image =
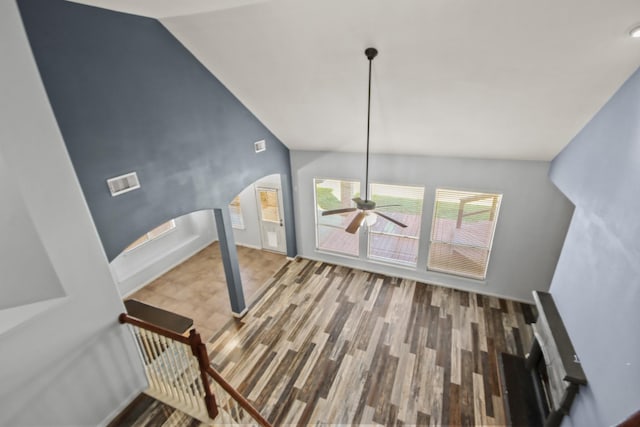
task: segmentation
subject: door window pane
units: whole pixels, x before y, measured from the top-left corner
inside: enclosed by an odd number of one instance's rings
[[[272,222],[280,222],[280,216],[278,202],[278,194],[277,190],[271,189],[259,189],[260,208],[262,220]]]

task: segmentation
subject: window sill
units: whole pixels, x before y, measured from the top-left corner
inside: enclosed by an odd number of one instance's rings
[[[350,259],[359,259],[359,255],[348,254],[346,253],[336,252],[324,249],[319,248],[315,248],[315,252],[317,253],[334,256],[342,257]]]

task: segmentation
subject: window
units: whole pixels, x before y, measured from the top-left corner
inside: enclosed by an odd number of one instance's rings
[[[354,234],[347,233],[345,229],[355,216],[356,212],[326,216],[322,216],[323,211],[355,206],[351,199],[359,196],[360,186],[359,182],[324,179],[314,179],[314,189],[316,208],[316,245],[317,249],[340,253],[355,256],[359,255],[359,238],[358,233]]]
[[[486,272],[499,209],[502,195],[437,189],[432,228],[428,264],[428,269],[482,280],[486,277]]]
[[[278,192],[276,189],[260,188],[258,190],[260,202],[260,209],[262,222],[263,221],[278,223],[280,222],[280,217],[278,197]]]
[[[368,226],[368,254],[369,258],[415,266],[417,262],[419,243],[419,237],[422,214],[424,187],[417,187],[379,184],[371,184],[371,199],[376,202],[376,210],[391,217],[408,226],[404,228],[382,218],[373,216],[376,220],[374,224]]]
[[[245,229],[244,224],[239,195],[233,199],[229,205],[229,209],[232,227],[238,229]]]
[[[176,227],[175,220],[173,219],[164,223],[145,234],[139,238],[126,248],[125,251],[126,252],[130,251],[144,244],[165,234],[172,230]]]

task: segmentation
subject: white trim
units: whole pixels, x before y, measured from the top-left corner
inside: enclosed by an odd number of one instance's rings
[[[145,245],[150,242],[161,238],[176,230],[176,222],[174,218],[164,223],[160,224],[157,228],[169,222],[172,224],[172,227],[158,235],[154,237],[150,238],[148,234],[155,230],[155,228],[146,233],[145,232],[146,240],[133,247],[127,247],[123,252],[124,257],[129,253]]]
[[[255,245],[248,244],[244,243],[236,243],[236,246],[246,247],[247,248],[259,250],[263,250],[263,248],[259,246]]]
[[[244,317],[247,313],[248,312],[248,308],[245,308],[244,310],[239,313],[233,312],[232,310],[232,316],[236,318],[240,318]]]
[[[144,282],[130,291],[122,295],[123,298],[126,298],[149,284],[180,264],[186,261],[205,248],[218,240],[217,238],[213,240],[198,246],[195,250],[181,258],[156,274],[150,279]],[[118,285],[129,279],[160,260],[165,258],[158,258],[145,264],[142,268],[122,279],[118,281]],[[195,235],[193,237],[173,249],[176,250],[190,244],[196,240],[201,236]]]
[[[98,427],[106,427],[121,413],[141,394],[146,390],[146,387],[139,390],[140,391],[135,391],[126,399],[104,419],[98,424]]]

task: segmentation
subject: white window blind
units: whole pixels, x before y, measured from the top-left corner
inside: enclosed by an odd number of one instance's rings
[[[441,189],[437,189],[432,226],[428,265],[428,269],[472,278],[481,280],[485,279],[496,223],[500,206],[502,195]]]
[[[355,206],[351,199],[360,195],[360,183],[355,181],[346,181],[330,179],[314,179],[314,191],[316,207],[316,249],[356,256],[359,254],[359,242],[358,233],[354,234],[347,233],[345,229],[354,218],[357,212],[326,216],[322,216],[322,211],[351,207]]]
[[[229,205],[229,209],[232,227],[238,229],[244,229],[244,224],[240,200],[239,196],[236,196]]]
[[[168,221],[153,229],[136,240],[125,249],[125,253],[126,252],[130,251],[144,244],[165,234],[172,230],[176,228],[175,220],[173,219]]]
[[[424,187],[391,185],[385,184],[371,184],[371,199],[376,202],[376,210],[408,226],[403,228],[381,217],[377,217],[376,222],[368,227],[368,258],[414,266],[417,262],[419,243],[420,226],[422,219],[422,214]]]

